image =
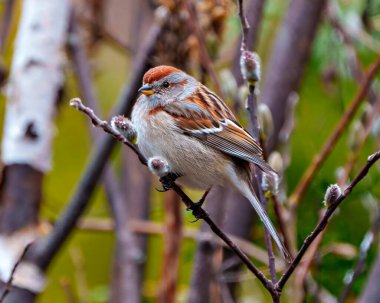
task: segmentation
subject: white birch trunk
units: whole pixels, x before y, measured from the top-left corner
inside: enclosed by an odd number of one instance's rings
[[[62,65],[62,51],[66,38],[70,7],[70,0],[24,0],[23,5],[21,19],[16,40],[10,78],[7,91],[7,103],[2,146],[2,160],[5,165],[18,164],[27,164],[40,171],[48,171],[51,166],[51,143],[54,132],[53,120],[55,109],[55,103],[58,90],[63,80]]]
[[[2,160],[4,165],[23,164],[31,166],[34,170],[44,172],[51,168],[51,144],[54,131],[53,121],[58,91],[63,81],[62,63],[63,59],[63,50],[66,40],[70,9],[70,0],[23,0],[22,12],[16,40],[10,77],[7,89],[7,103],[2,146]],[[28,227],[8,235],[4,234],[0,236],[0,279],[4,282],[9,279],[13,267],[27,244],[37,238],[39,234],[36,228]],[[22,261],[14,276],[13,285],[37,293],[43,290],[44,284],[44,275],[36,266]],[[14,213],[10,215],[18,215]]]

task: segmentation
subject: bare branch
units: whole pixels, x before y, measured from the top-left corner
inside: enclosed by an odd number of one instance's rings
[[[349,276],[344,279],[344,287],[339,297],[337,302],[340,303],[346,302],[346,299],[349,294],[353,284],[356,278],[363,272],[368,254],[370,248],[371,248],[374,241],[380,230],[380,207],[377,212],[376,216],[369,231],[365,235],[361,243],[360,247],[359,256],[355,265],[353,269],[345,275]]]
[[[351,192],[356,185],[366,176],[369,170],[375,162],[379,160],[380,156],[380,151],[379,151],[369,156],[366,164],[357,175],[350,184],[337,199],[335,202],[329,205],[322,219],[318,224],[311,234],[306,238],[301,248],[296,256],[294,260],[276,285],[277,290],[281,291],[284,286],[291,275],[300,262],[305,253],[310,246],[316,238],[326,227],[330,218],[333,214],[337,208],[347,197]]]
[[[242,32],[241,51],[247,50],[247,38],[248,32],[250,27],[246,17],[244,14],[243,1],[244,0],[238,0],[238,6],[240,22],[241,22]]]
[[[362,101],[366,96],[369,89],[376,75],[380,68],[380,56],[378,56],[375,62],[370,67],[367,73],[349,107],[344,114],[318,154],[313,159],[311,163],[304,173],[289,200],[289,204],[294,207],[296,207],[308,188],[313,178],[319,170],[333,149],[349,123],[352,119]]]

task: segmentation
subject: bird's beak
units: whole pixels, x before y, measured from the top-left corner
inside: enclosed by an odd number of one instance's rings
[[[146,84],[141,87],[140,88],[138,91],[147,96],[154,94],[154,90],[147,84]]]

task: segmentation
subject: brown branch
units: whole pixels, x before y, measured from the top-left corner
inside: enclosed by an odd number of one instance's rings
[[[115,225],[112,219],[84,218],[77,223],[77,228],[83,231],[90,232],[104,232],[108,233],[114,231]],[[268,265],[267,251],[242,238],[226,233],[243,251],[248,256],[266,265]],[[163,224],[146,220],[136,219],[132,219],[130,223],[130,227],[133,232],[141,234],[162,235],[164,234],[164,228]],[[208,236],[203,232],[199,233],[198,229],[188,227],[184,227],[183,232],[183,237],[186,239],[198,240]],[[278,272],[284,269],[284,262],[280,259],[276,257],[276,268]],[[207,240],[216,244],[221,242],[216,238],[211,238]],[[228,247],[222,241],[221,246]]]
[[[301,248],[296,256],[294,260],[276,285],[276,290],[280,292],[293,272],[300,262],[305,253],[310,246],[316,238],[326,227],[328,223],[330,218],[333,214],[337,208],[347,197],[351,192],[356,185],[366,176],[369,170],[372,166],[380,157],[380,151],[379,151],[369,156],[366,164],[360,171],[350,184],[332,204],[327,208],[326,212],[321,220],[316,227],[312,232],[305,240]]]
[[[349,107],[344,114],[318,154],[313,159],[311,163],[304,173],[289,200],[289,204],[293,207],[297,206],[308,188],[313,178],[326,160],[349,123],[353,118],[359,106],[365,97],[376,75],[380,68],[380,56],[378,56],[375,62],[371,65],[354,98]]]
[[[108,163],[104,168],[102,180],[109,206],[113,217],[115,218],[117,243],[115,248],[114,261],[115,264],[120,263],[120,259],[124,260],[122,267],[119,264],[114,267],[114,272],[112,284],[112,297],[111,302],[114,303],[115,293],[124,289],[128,296],[122,295],[124,303],[135,302],[140,301],[140,279],[134,279],[129,272],[123,275],[124,268],[128,271],[132,268],[131,263],[144,258],[144,253],[140,248],[134,235],[129,226],[130,216],[130,205],[124,201],[127,200],[119,181],[111,166]],[[79,36],[78,23],[72,10],[69,30],[72,37],[68,44],[68,48],[75,70],[75,75],[81,94],[88,104],[96,113],[100,113],[98,106],[99,102],[92,83],[92,78],[90,65],[87,58],[85,48],[82,41]],[[95,146],[98,144],[102,134],[89,124],[89,130]],[[141,204],[141,200],[136,202]],[[116,279],[116,273],[119,273]]]
[[[297,269],[297,273],[295,279],[295,284],[294,282],[295,287],[300,290],[301,292],[304,287],[305,283],[307,282],[308,272],[313,262],[318,251],[319,246],[322,240],[323,236],[326,231],[325,229],[324,231],[319,234],[311,245],[308,251],[305,255],[304,260],[299,266]],[[325,214],[325,209],[324,209],[320,212],[319,219],[320,220],[322,219],[324,214]]]
[[[260,142],[260,126],[258,118],[257,109],[257,102],[255,94],[255,82],[247,81],[249,85],[248,106],[248,110],[250,114],[251,124],[251,133],[253,138],[256,142]],[[275,265],[275,258],[270,234],[266,227],[264,229],[264,233],[265,241],[267,248],[269,265],[269,269],[271,277],[273,283],[277,282],[276,270]],[[239,8],[239,17],[241,22],[242,30],[241,60],[247,60],[242,57],[247,55],[243,53],[245,52],[247,53],[246,39],[249,29],[249,25],[244,13],[242,0],[238,0]],[[261,187],[263,177],[261,172],[256,168],[254,169],[255,175],[256,185],[259,199],[263,206],[266,212],[268,211],[268,202]],[[252,63],[259,65],[259,63],[252,59]],[[248,80],[246,76],[242,72],[243,78]],[[260,76],[257,72],[257,82]],[[256,70],[260,68],[259,66],[256,66]],[[246,64],[248,66],[247,62],[242,61]],[[251,70],[255,73],[254,68]]]
[[[198,19],[197,13],[193,4],[188,0],[181,0],[183,4],[189,15],[188,22],[188,26],[192,33],[196,36],[198,43],[201,62],[204,67],[209,75],[212,83],[218,95],[222,96],[222,91],[211,59],[207,49],[206,44],[202,30],[199,24]]]
[[[13,279],[16,271],[18,267],[23,260],[28,250],[33,243],[32,241],[31,243],[27,244],[24,249],[21,255],[14,265],[13,267],[9,278],[5,285],[5,288],[3,292],[0,297],[0,303],[2,303],[5,299],[12,287]]]
[[[254,91],[255,87],[253,85],[249,85],[250,93],[248,97],[248,109],[250,114],[251,124],[251,133],[256,142],[259,142],[260,132],[260,127],[257,114],[257,102],[256,97]],[[277,282],[276,270],[275,265],[275,258],[271,238],[269,231],[264,227],[264,236],[268,254],[269,268],[270,273],[273,284]],[[267,213],[268,210],[268,202],[261,187],[263,175],[256,167],[254,170],[255,174],[256,186],[258,193],[258,197],[264,208]]]
[[[353,152],[348,158],[344,166],[343,165],[343,170],[341,175],[337,183],[342,186],[346,183],[350,175],[354,168],[356,162],[360,155],[360,153],[364,146],[378,117],[380,112],[380,96],[373,106],[372,106],[370,115],[364,126],[364,131],[360,138],[356,148]]]
[[[241,24],[242,30],[242,36],[241,47],[241,51],[247,50],[247,38],[250,26],[245,15],[244,16],[243,0],[238,0],[238,12]]]
[[[203,209],[198,207],[183,191],[176,183],[173,183],[172,188],[180,197],[188,209],[193,210],[193,214],[199,219],[203,219],[210,227],[212,231],[224,241],[228,245],[247,267],[260,281],[269,292],[274,296],[278,295],[274,289],[274,284],[269,280],[265,276],[250,260],[247,256],[214,222]],[[147,161],[140,152],[137,147],[127,141],[127,139],[114,129],[105,121],[98,118],[91,109],[83,105],[79,98],[75,98],[70,101],[70,105],[80,111],[87,115],[95,126],[100,127],[106,132],[112,135],[115,139],[131,148],[138,157],[140,161],[143,165],[147,165]]]

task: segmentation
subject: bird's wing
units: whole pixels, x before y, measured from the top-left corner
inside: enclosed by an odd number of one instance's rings
[[[276,173],[262,158],[262,149],[255,141],[248,132],[243,129],[236,121],[232,113],[220,99],[217,106],[211,106],[205,102],[212,102],[212,100],[208,100],[201,96],[196,95],[193,100],[188,102],[184,101],[172,102],[164,107],[164,111],[174,118],[176,125],[183,134],[196,138],[205,144],[224,153],[253,163],[259,166],[264,172],[272,174]],[[215,94],[214,97],[218,98]]]

